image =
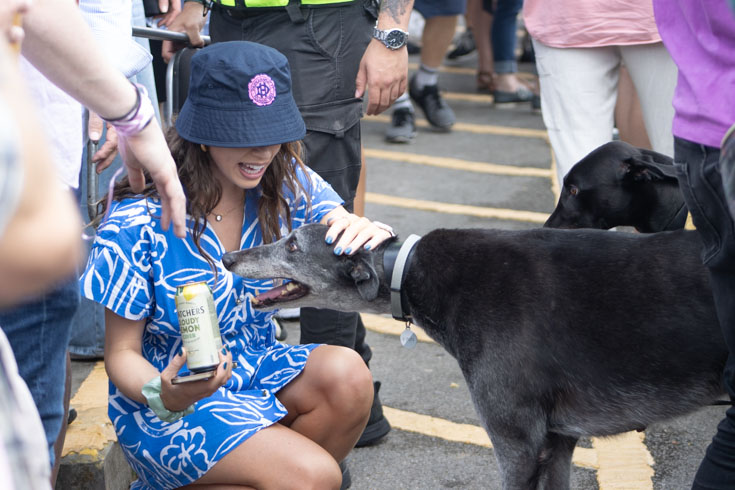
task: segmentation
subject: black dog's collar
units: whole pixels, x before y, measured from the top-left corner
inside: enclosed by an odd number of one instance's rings
[[[406,265],[416,244],[417,244],[421,237],[412,233],[404,243],[392,242],[386,248],[383,255],[383,263],[385,278],[390,283],[391,297],[391,313],[394,319],[407,322],[411,321],[411,315],[407,311],[405,298],[401,288],[406,269]]]

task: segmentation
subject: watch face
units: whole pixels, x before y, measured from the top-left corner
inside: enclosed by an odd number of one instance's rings
[[[406,44],[406,34],[399,30],[392,30],[387,33],[385,41],[386,46],[392,49],[397,49],[401,47]]]

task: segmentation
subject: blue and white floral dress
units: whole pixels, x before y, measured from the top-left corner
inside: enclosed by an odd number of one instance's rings
[[[271,281],[242,279],[226,270],[220,260],[225,251],[212,229],[207,227],[200,239],[201,246],[216,262],[218,277],[216,285],[209,263],[199,254],[190,234],[184,239],[175,238],[172,227],[166,232],[160,227],[160,202],[152,199],[128,199],[113,204],[108,218],[99,229],[80,283],[82,294],[125,318],[135,320],[146,319],[142,345],[142,355],[161,372],[167,366],[181,345],[174,296],[177,286],[196,281],[207,281],[212,288],[222,336],[239,365],[228,382],[211,396],[197,402],[195,412],[173,423],[163,422],[146,406],[128,398],[110,382],[108,415],[112,421],[123,451],[139,478],[131,489],[169,489],[189,484],[200,478],[218,461],[253,434],[281,419],[287,412],[274,395],[303,370],[309,354],[316,344],[292,346],[276,342],[272,314],[253,311],[249,298],[273,286]],[[290,207],[293,228],[319,221],[343,200],[311,169],[305,174],[299,170],[298,175],[312,200],[309,210],[304,195],[295,196],[284,188]],[[263,243],[257,217],[259,188],[246,192],[241,248],[250,248]],[[282,223],[282,235],[288,231]]]

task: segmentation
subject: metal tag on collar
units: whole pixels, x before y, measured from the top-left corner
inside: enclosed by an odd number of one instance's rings
[[[408,349],[412,349],[416,346],[417,342],[417,337],[415,333],[410,329],[410,322],[406,322],[406,329],[401,333],[400,337],[400,341],[403,347]]]

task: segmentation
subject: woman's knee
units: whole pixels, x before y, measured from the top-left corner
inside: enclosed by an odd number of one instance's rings
[[[337,346],[326,346],[330,348],[321,366],[322,381],[327,397],[331,400],[349,410],[356,410],[362,407],[367,407],[368,411],[371,405],[374,391],[373,386],[372,376],[366,364],[354,350]]]
[[[292,461],[294,466],[289,465],[292,476],[286,479],[294,484],[292,488],[300,490],[309,489],[335,489],[340,488],[342,477],[342,473],[340,467],[331,455],[325,451],[317,453],[310,453],[307,455],[300,454],[298,458]]]

